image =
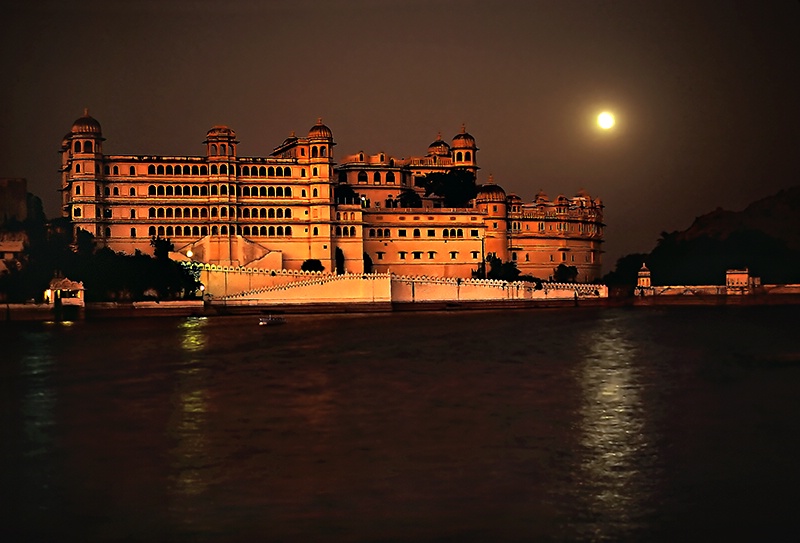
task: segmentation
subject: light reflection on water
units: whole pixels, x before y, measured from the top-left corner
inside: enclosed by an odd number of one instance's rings
[[[597,325],[585,335],[584,344],[587,351],[576,371],[583,393],[580,415],[582,456],[580,466],[581,494],[587,508],[587,529],[588,533],[600,534],[612,527],[613,539],[627,533],[636,531],[646,513],[645,505],[650,497],[647,481],[658,476],[652,471],[657,469],[658,459],[653,437],[647,427],[652,414],[642,395],[643,380],[638,368],[644,362],[636,341],[632,340],[630,326],[622,327],[618,315],[610,314],[598,320]]]

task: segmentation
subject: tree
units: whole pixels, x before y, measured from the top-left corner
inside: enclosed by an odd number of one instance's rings
[[[373,262],[370,256],[365,252],[363,253],[364,265],[364,272],[365,274],[369,274],[373,272]]]
[[[422,200],[417,192],[412,189],[408,188],[404,188],[400,193],[397,198],[398,206],[404,208],[422,208]]]
[[[464,207],[477,196],[477,190],[475,174],[472,171],[460,168],[455,168],[445,172],[433,172],[428,174],[417,182],[424,187],[426,197],[432,194],[441,197],[445,207],[455,208]]]
[[[554,273],[554,281],[561,283],[572,283],[576,282],[578,274],[578,270],[576,266],[568,266],[564,264],[559,264]]]
[[[339,184],[334,187],[334,198],[336,203],[345,204],[351,204],[356,203],[360,198],[359,194],[348,184]]]
[[[321,272],[325,270],[324,266],[319,259],[307,259],[302,263],[301,268],[302,271],[311,272]]]

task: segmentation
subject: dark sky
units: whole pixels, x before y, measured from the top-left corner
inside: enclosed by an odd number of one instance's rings
[[[552,198],[585,189],[606,203],[606,271],[625,253],[650,250],[662,231],[688,228],[694,217],[717,208],[740,209],[753,200],[800,183],[800,3],[796,0],[756,2],[640,1],[319,0],[170,0],[89,1],[37,0],[0,8],[0,119],[2,130],[0,176],[27,177],[30,190],[43,198],[48,217],[58,214],[58,151],[61,139],[86,106],[102,124],[107,154],[202,154],[205,133],[214,124],[226,124],[238,132],[241,156],[265,156],[291,132],[305,133],[320,116],[335,133],[337,155],[383,151],[398,157],[423,154],[439,130],[449,140],[464,123],[479,145],[480,182],[492,174],[498,184],[530,201],[540,188]],[[617,113],[617,128],[601,134],[593,119],[604,108]]]

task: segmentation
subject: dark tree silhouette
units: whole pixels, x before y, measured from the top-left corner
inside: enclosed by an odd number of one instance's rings
[[[435,195],[441,197],[445,207],[457,208],[466,206],[470,201],[476,197],[477,193],[475,174],[471,171],[459,168],[455,168],[446,172],[433,172],[425,176],[420,180],[416,181],[425,188],[425,196]]]
[[[302,263],[301,268],[302,271],[313,272],[321,272],[325,270],[324,266],[319,259],[307,259]]]

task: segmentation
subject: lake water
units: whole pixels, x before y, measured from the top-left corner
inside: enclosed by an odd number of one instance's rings
[[[3,541],[343,541],[347,542],[466,541],[796,541],[800,535],[797,519],[800,485],[800,345],[796,336],[800,307],[587,308],[309,316],[289,315],[285,326],[258,327],[256,317],[114,320],[67,323],[2,323],[0,482],[3,501],[0,537]]]

